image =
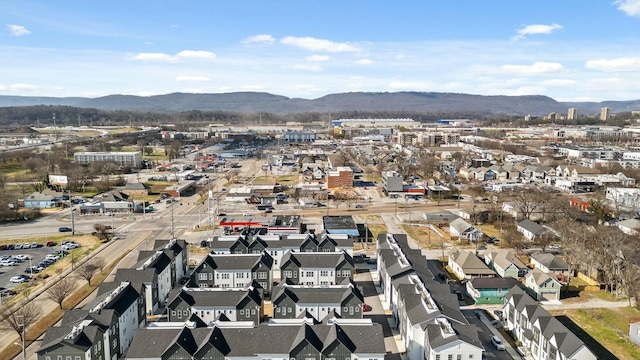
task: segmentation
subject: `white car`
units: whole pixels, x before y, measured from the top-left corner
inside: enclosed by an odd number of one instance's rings
[[[21,283],[29,281],[24,277],[20,276],[13,276],[10,280],[11,283]]]
[[[20,260],[24,261],[29,259],[29,256],[22,254],[17,254],[19,255],[14,255],[13,257],[19,260]]]
[[[8,259],[10,260],[4,260],[0,261],[0,265],[3,266],[16,266],[19,264],[16,261],[12,260]]]
[[[492,336],[491,338],[491,342],[496,349],[500,351],[504,351],[506,349],[505,346],[500,339],[496,336]]]

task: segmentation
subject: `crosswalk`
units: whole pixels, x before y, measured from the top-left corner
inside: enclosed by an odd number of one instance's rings
[[[141,224],[137,226],[131,228],[127,228],[117,229],[117,233],[144,232],[147,231],[170,231],[172,226],[154,226],[153,224],[143,225]],[[184,229],[182,230],[192,229],[194,226],[180,225],[175,225],[173,230]]]

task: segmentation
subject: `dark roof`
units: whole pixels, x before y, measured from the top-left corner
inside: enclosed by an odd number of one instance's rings
[[[484,277],[482,278],[474,278],[470,280],[472,284],[475,289],[509,289],[515,286],[521,285],[521,283],[515,279],[510,277],[505,278],[499,277]]]
[[[328,215],[330,216],[323,216],[323,223],[324,229],[330,232],[331,229],[340,230],[350,230],[357,229],[357,225],[355,223],[352,216],[334,216]]]

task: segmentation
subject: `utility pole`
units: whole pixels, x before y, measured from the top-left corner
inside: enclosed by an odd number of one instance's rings
[[[74,214],[74,210],[72,200],[70,186],[69,189],[69,201],[71,216],[71,221],[72,235],[75,235],[75,227]]]
[[[54,138],[56,142],[58,139],[57,127],[56,122],[56,117],[54,112],[53,115],[54,131]]]
[[[174,219],[174,208],[175,202],[172,202],[171,205],[171,229],[170,227],[171,234],[171,238],[172,240],[175,239]]]

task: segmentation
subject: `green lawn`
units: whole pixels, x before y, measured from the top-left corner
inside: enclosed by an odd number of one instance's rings
[[[4,162],[0,162],[0,173],[8,175],[18,175],[26,173],[27,171],[24,167],[24,161],[20,161],[12,160],[10,161]]]
[[[628,333],[630,319],[637,319],[640,315],[640,311],[631,307],[620,308],[581,309],[569,310],[559,310],[550,312],[555,316],[577,335],[602,359],[611,358],[610,352],[618,358],[623,360],[628,359],[640,359],[640,349],[629,340]]]

